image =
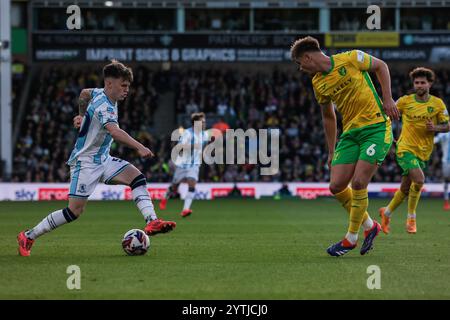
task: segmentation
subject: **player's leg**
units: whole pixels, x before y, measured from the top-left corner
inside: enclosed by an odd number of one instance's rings
[[[143,216],[147,224],[144,231],[149,235],[154,235],[160,233],[164,233],[172,230],[176,227],[176,223],[171,221],[166,221],[157,218],[152,201],[147,189],[147,184],[145,176],[134,166],[121,159],[122,164],[119,164],[119,161],[111,162],[112,163],[108,168],[107,172],[105,172],[105,183],[112,184],[121,184],[130,186],[133,198],[139,210]],[[112,168],[115,166],[115,172],[119,171],[119,173],[113,173],[114,169]]]
[[[443,209],[446,210],[450,210],[449,195],[448,190],[449,180],[446,176],[444,183],[444,205]]]
[[[195,196],[195,191],[196,183],[197,181],[193,178],[190,177],[186,179],[186,181],[188,185],[188,191],[185,197],[184,202],[183,210],[181,214],[182,217],[186,217],[193,213],[192,212],[191,208],[192,202]]]
[[[386,217],[390,217],[392,214],[400,205],[408,195],[411,184],[411,180],[408,175],[403,175],[402,178],[400,188],[395,192],[393,197],[387,206],[383,208],[381,208],[383,212]]]
[[[358,164],[355,170],[355,174],[352,183],[354,190],[354,200],[352,203],[352,209],[348,231],[347,235],[357,233],[359,230],[358,226],[360,223],[361,211],[368,206],[368,185],[379,166],[381,165],[391,148],[393,140],[392,128],[390,122],[383,122],[363,128],[358,134],[358,140],[361,145]],[[361,255],[368,253],[373,247],[374,240],[378,235],[381,230],[381,226],[377,221],[373,220],[373,226],[369,229],[364,229],[364,241],[360,250]]]
[[[181,182],[183,182],[185,171],[185,169],[177,167],[176,168],[173,177],[171,186],[169,187],[159,205],[159,206],[161,210],[165,210],[167,205],[167,203],[170,198],[175,196],[178,191],[178,187]]]
[[[69,194],[69,202],[67,207],[53,212],[48,215],[32,229],[26,231],[22,231],[17,237],[19,245],[19,254],[23,256],[29,256],[31,251],[31,247],[36,239],[44,234],[49,232],[67,223],[73,222],[75,220],[83,213],[86,205],[88,196],[92,193],[100,177],[101,172],[94,167],[82,167],[80,162],[76,165],[71,167],[71,180]]]
[[[352,190],[349,185],[354,173],[359,152],[359,147],[352,137],[344,134],[340,139],[339,143],[333,156],[333,159],[331,164],[330,181],[330,191],[347,211],[350,215],[353,196]],[[333,256],[340,256],[355,248],[356,244],[350,243],[345,239],[332,245],[327,248],[327,253]]]
[[[162,198],[159,204],[159,208],[162,210],[165,210],[167,205],[168,200],[176,195],[178,191],[179,183],[175,183],[173,182],[169,187],[165,193],[163,199]]]
[[[355,168],[359,153],[359,146],[349,135],[340,137],[341,138],[334,154],[331,166],[330,179],[330,191],[342,205],[349,215],[350,214],[352,198],[353,196],[352,190],[349,185],[354,173]],[[371,220],[367,212],[364,216],[364,224],[372,228]]]
[[[406,227],[408,233],[417,233],[416,220],[416,211],[418,203],[420,198],[421,192],[425,179],[424,174],[421,168],[415,168],[409,170],[409,177],[412,182],[409,190],[408,201],[408,214],[407,218]]]
[[[354,194],[352,188],[349,187],[350,181],[352,180],[358,159],[360,146],[351,136],[348,135],[341,138],[333,158],[331,170],[330,185],[330,190],[337,199],[349,214],[351,213],[352,203]],[[328,248],[327,251],[330,255],[338,256],[343,254],[354,248],[357,245],[345,239],[344,240],[333,245]],[[363,226],[365,230],[371,230],[374,224],[366,210],[363,216]]]
[[[384,233],[387,234],[390,232],[390,222],[392,213],[396,210],[408,195],[411,184],[411,180],[408,175],[403,175],[400,187],[395,193],[393,197],[387,206],[379,209],[381,220],[381,227]]]
[[[69,198],[69,203],[68,207],[54,211],[48,215],[40,222],[36,226],[29,230],[20,232],[17,238],[19,246],[19,254],[22,256],[29,256],[31,252],[31,248],[35,240],[39,237],[67,223],[72,222],[78,218],[84,210],[87,199],[81,199]]]
[[[356,165],[355,163],[347,163],[341,164],[332,162],[332,165],[330,175],[330,190],[331,192],[346,210],[350,215],[353,198],[353,190],[348,186],[353,176]],[[332,245],[327,248],[327,253],[333,256],[340,256],[355,248],[357,243],[350,243],[347,238]],[[349,155],[352,153],[347,153],[345,154]]]
[[[331,167],[330,184],[330,190],[331,192],[341,204],[349,215],[351,210],[351,205],[353,194],[351,187],[349,187],[350,182],[353,176],[356,164],[337,164]],[[370,229],[372,226],[372,221],[368,213],[366,212],[363,218],[363,227]]]
[[[356,244],[359,230],[364,220],[364,217],[367,211],[368,205],[368,192],[367,188],[369,183],[377,169],[379,165],[360,160],[356,164],[354,175],[352,181],[353,198],[352,199],[350,217],[348,231],[345,237],[351,244]],[[368,216],[369,221],[371,222],[372,226],[368,227],[369,231],[373,226],[373,220]]]
[[[368,207],[368,192],[367,188],[369,183],[377,169],[384,159],[392,143],[392,131],[389,123],[381,123],[357,129],[352,132],[351,139],[358,147],[357,161],[352,180],[352,198],[348,231],[344,239],[330,247],[328,252],[332,255],[341,255],[356,247],[358,237],[358,233],[361,226]],[[360,252],[364,256],[373,246],[373,242],[382,227],[368,216],[367,221],[367,227],[364,233],[365,237]]]
[[[448,189],[449,182],[450,178],[450,165],[446,164],[444,164],[442,169],[444,178],[444,191],[443,195],[444,199],[444,204],[443,209],[446,210],[450,210],[449,196]]]

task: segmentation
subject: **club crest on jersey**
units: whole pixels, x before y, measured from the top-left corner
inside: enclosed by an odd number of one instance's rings
[[[79,193],[86,193],[86,185],[84,184],[80,184],[78,190]]]
[[[341,76],[345,76],[346,74],[346,69],[343,65],[338,71]]]
[[[427,108],[428,113],[432,113],[434,110],[434,108],[430,106],[428,107]]]

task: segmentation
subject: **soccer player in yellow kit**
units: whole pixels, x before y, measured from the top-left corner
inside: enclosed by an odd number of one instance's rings
[[[291,59],[298,64],[300,70],[306,72],[312,76],[312,83],[316,98],[321,107],[324,128],[329,152],[328,163],[331,168],[330,190],[350,215],[348,231],[344,239],[328,247],[327,252],[332,256],[340,256],[356,248],[359,230],[362,224],[364,229],[365,239],[360,251],[363,256],[372,248],[373,242],[380,230],[380,225],[375,221],[371,219],[367,212],[368,204],[368,195],[367,186],[378,166],[384,159],[392,143],[392,132],[390,118],[398,120],[399,114],[391,95],[389,68],[384,62],[361,51],[355,50],[330,56],[325,55],[321,50],[318,41],[314,38],[309,36],[298,40],[291,46]],[[383,100],[382,104],[371,81],[368,71],[374,71],[382,87]],[[343,131],[336,148],[336,117],[333,103],[342,117]]]
[[[429,91],[434,81],[435,76],[433,71],[427,68],[419,67],[410,72],[410,77],[413,83],[415,93],[401,97],[397,102],[397,106],[401,114],[402,124],[402,130],[397,145],[396,156],[397,162],[402,170],[402,179],[400,189],[397,191],[387,207],[380,208],[380,215],[382,219],[382,231],[387,234],[390,232],[390,220],[392,212],[408,197],[408,213],[406,225],[406,229],[408,233],[417,233],[416,220],[416,210],[417,206],[425,179],[423,171],[430,156],[433,150],[434,142],[434,134],[437,132],[448,132],[450,128],[448,112],[444,103],[441,99],[429,94]]]

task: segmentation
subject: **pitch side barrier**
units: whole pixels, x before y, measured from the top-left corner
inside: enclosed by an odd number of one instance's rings
[[[315,199],[319,197],[332,197],[328,187],[328,183],[298,183],[294,182],[287,184],[291,196],[279,192],[283,185],[280,183],[237,183],[236,186],[239,190],[241,195],[239,197],[239,192],[233,192],[233,198],[237,198],[241,197],[258,199],[265,198],[283,199],[288,197],[303,199]],[[0,201],[33,201],[68,200],[69,183],[0,183]],[[196,187],[196,192],[195,199],[199,199],[210,200],[220,198],[227,197],[236,185],[232,183],[198,183]],[[93,193],[89,198],[91,200],[132,200],[131,189],[126,186],[109,185],[99,184]],[[386,183],[371,183],[368,189],[370,197],[378,197],[382,198],[391,197],[400,184]],[[422,193],[422,197],[441,197],[444,189],[442,183],[430,183],[425,185]],[[162,198],[170,183],[148,183],[148,189],[153,199],[158,200]],[[182,184],[179,190],[182,199],[187,194],[187,185]]]

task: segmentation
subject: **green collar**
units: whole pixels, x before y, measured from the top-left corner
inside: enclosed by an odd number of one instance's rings
[[[428,98],[426,101],[422,101],[418,100],[416,94],[414,94],[414,98],[416,102],[421,103],[426,103],[430,100],[431,96],[429,93]]]

